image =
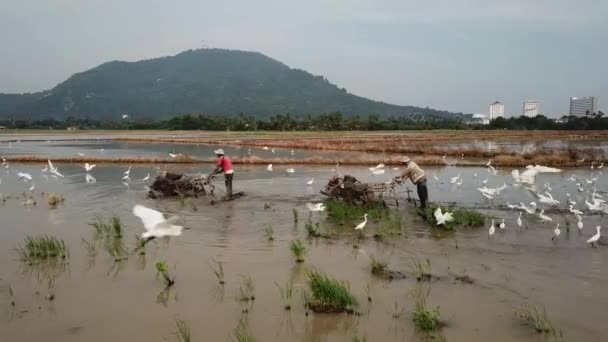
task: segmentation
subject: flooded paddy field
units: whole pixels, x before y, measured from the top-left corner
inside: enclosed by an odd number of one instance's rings
[[[234,191],[245,191],[245,198],[212,205],[210,197],[155,201],[146,198],[146,189],[159,169],[190,174],[209,173],[212,165],[103,164],[88,172],[96,181],[88,183],[82,164],[55,163],[64,178],[41,173],[45,165],[13,163],[0,167],[0,227],[0,341],[177,341],[175,319],[182,319],[190,326],[193,341],[230,341],[239,326],[248,328],[258,341],[352,341],[354,337],[371,341],[424,341],[443,338],[448,341],[605,341],[608,335],[603,314],[608,303],[608,247],[598,244],[595,248],[586,243],[598,225],[606,225],[602,212],[588,210],[585,202],[596,196],[608,196],[608,175],[596,167],[565,168],[561,173],[540,173],[536,178],[537,193],[548,191],[561,203],[553,206],[541,203],[535,194],[515,184],[510,168],[498,168],[496,175],[487,167],[426,167],[431,201],[447,208],[451,205],[475,210],[487,216],[481,228],[460,228],[453,232],[433,228],[418,215],[404,191],[412,184],[398,188],[399,208],[390,194],[386,199],[390,212],[400,216],[399,233],[379,240],[372,237],[384,229],[385,221],[371,219],[359,237],[352,228],[363,218],[338,223],[325,212],[309,212],[306,204],[325,200],[319,192],[334,173],[353,175],[362,181],[385,182],[400,173],[389,166],[383,175],[372,175],[365,166],[323,166],[279,165],[270,173],[264,165],[236,165]],[[28,145],[23,141],[12,146],[48,156],[91,154],[103,149],[114,156],[183,153],[207,156],[214,146],[96,142],[54,142],[49,145]],[[307,288],[308,271],[317,270],[347,283],[359,303],[355,315],[307,312],[300,290]],[[149,241],[142,256],[135,250],[144,225],[131,211],[136,203],[179,217],[178,223],[187,228],[180,237]],[[22,262],[16,249],[24,245],[26,237],[44,234],[64,240],[70,255],[63,261],[39,267]],[[429,307],[438,307],[444,326],[432,337],[416,328],[412,320],[417,292],[425,293]],[[124,250],[117,262],[116,253],[97,238],[91,223],[98,218],[106,221],[115,215],[121,220]],[[544,309],[558,334],[538,334],[514,313],[526,303]],[[370,257],[383,259],[391,270],[403,273],[407,278],[388,281],[371,273]],[[554,221],[541,222],[538,213],[522,215],[522,229],[516,223],[520,210],[507,208],[507,204],[524,204],[529,207],[532,200]],[[418,283],[413,261],[429,261],[434,279]],[[154,265],[165,260],[176,285],[166,288]],[[307,250],[302,263],[296,263],[288,245],[298,238]],[[293,283],[295,291],[288,312],[277,285]],[[254,302],[238,300],[248,277],[253,281]],[[568,193],[582,214],[583,229],[578,230],[576,217],[568,211]],[[478,188],[498,188],[505,184],[506,188],[492,200],[481,195]],[[332,233],[330,238],[308,236],[308,219],[322,231]],[[226,276],[222,287],[211,270],[221,262]],[[506,224],[489,239],[488,230],[492,218]],[[63,203],[49,205],[50,193],[66,198]],[[216,182],[216,197],[224,195],[221,176]],[[22,181],[16,173],[30,173],[32,181]],[[560,223],[561,235],[553,240],[555,224]],[[123,182],[123,173],[131,166],[130,181]],[[294,159],[315,151],[295,151]],[[292,158],[289,148],[275,151]],[[274,240],[269,241],[265,233],[271,226]],[[227,150],[237,156],[248,148]],[[3,144],[0,155],[13,153]],[[298,212],[298,222],[294,222],[293,208]],[[272,153],[258,148],[255,153]]]

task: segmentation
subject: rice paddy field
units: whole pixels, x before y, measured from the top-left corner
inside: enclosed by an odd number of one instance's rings
[[[53,160],[62,177],[43,171],[47,163],[14,160],[0,166],[0,341],[487,341],[605,341],[608,337],[604,314],[608,303],[608,251],[603,236],[592,246],[587,242],[606,221],[601,204],[608,188],[608,178],[601,163],[608,137],[578,138],[555,135],[543,140],[498,136],[436,142],[434,153],[448,145],[481,152],[496,149],[517,155],[545,149],[594,150],[594,160],[578,157],[576,166],[562,167],[559,173],[539,173],[534,180],[535,190],[517,183],[511,170],[525,171],[520,165],[487,167],[485,154],[433,156],[446,163],[425,166],[431,203],[469,223],[440,227],[406,199],[417,195],[410,182],[383,196],[387,207],[356,208],[328,201],[320,192],[334,174],[351,175],[364,182],[386,183],[401,172],[400,165],[386,165],[381,173],[368,170],[379,157],[395,158],[403,152],[388,148],[384,151],[319,148],[297,148],[273,141],[286,135],[261,137],[177,132],[93,132],[66,133],[12,132],[0,134],[0,157],[27,156]],[[228,202],[217,201],[224,195],[223,178],[217,178],[215,196],[156,200],[146,198],[147,188],[160,171],[207,175],[214,166],[208,163],[171,163],[170,152],[208,160],[220,145],[229,156],[284,159],[269,172],[265,164],[235,164],[234,190],[246,192],[244,197]],[[145,230],[141,220],[131,212],[136,204],[159,210],[185,228],[180,236],[143,241],[139,238]],[[299,161],[320,156],[329,160],[355,158],[360,165],[308,164]],[[81,163],[93,157],[106,159],[87,173]],[[400,135],[395,132],[365,136],[366,143]],[[326,211],[309,211],[309,204],[325,202]],[[502,189],[490,199],[477,189]],[[368,222],[360,232],[353,229],[368,213]],[[138,158],[139,163],[119,162],[119,158]],[[572,200],[583,224],[568,207]],[[444,132],[430,135],[446,137],[456,133]],[[559,203],[548,204],[547,192]],[[488,235],[493,219],[496,233]],[[424,134],[405,133],[410,139]],[[122,180],[130,166],[130,179]],[[160,164],[146,159],[169,160]],[[238,145],[221,141],[240,140]],[[523,205],[531,212],[512,207]],[[213,139],[204,143],[192,139]]]

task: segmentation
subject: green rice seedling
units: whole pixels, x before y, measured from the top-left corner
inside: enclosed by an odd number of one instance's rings
[[[331,199],[324,202],[328,218],[335,222],[344,223],[348,221],[360,220],[366,212],[372,221],[378,221],[387,215],[388,211],[384,207],[383,202],[372,202],[362,205],[355,205],[340,201]]]
[[[105,248],[109,255],[113,258],[115,262],[120,262],[127,259],[127,255],[128,251],[122,239],[114,238],[107,238],[104,244]]]
[[[231,337],[231,341],[236,342],[255,342],[257,341],[253,335],[253,334],[247,324],[244,320],[240,320],[239,324],[235,329],[232,336]]]
[[[371,285],[368,283],[367,283],[364,288],[364,291],[366,295],[369,302],[373,301],[372,300],[371,293]]]
[[[358,301],[351,292],[347,284],[337,280],[333,279],[326,275],[317,271],[310,271],[308,274],[308,279],[307,283],[311,296],[311,301],[310,306],[313,311],[318,312],[352,312],[358,305]]]
[[[388,268],[388,264],[384,261],[376,258],[372,255],[370,257],[370,265],[372,274],[376,275],[380,275],[384,273]]]
[[[140,236],[136,234],[135,236],[136,244],[135,252],[136,252],[140,255],[144,255],[146,254],[145,247],[146,243],[147,243],[145,239],[141,238]]]
[[[178,342],[190,342],[191,340],[190,326],[189,325],[186,321],[180,319],[176,319],[175,324],[176,322],[176,329],[173,334],[176,335]]]
[[[417,259],[412,260],[409,265],[411,270],[415,275],[417,281],[424,281],[432,279],[431,268],[431,261],[427,258],[425,262],[423,262]]]
[[[101,217],[96,217],[95,221],[88,224],[95,229],[96,238],[122,238],[122,224],[118,216],[114,215],[106,223]]]
[[[559,333],[554,327],[548,316],[545,308],[540,309],[536,306],[527,304],[523,304],[517,311],[516,314],[527,324],[535,329],[539,333],[546,334],[550,334],[555,336]]]
[[[264,210],[267,210],[271,208],[271,204],[268,202],[264,202]]]
[[[29,236],[25,239],[23,246],[18,247],[17,250],[21,260],[31,263],[57,258],[61,259],[65,259],[69,257],[69,252],[67,246],[63,240],[45,235],[33,237]]]
[[[90,242],[87,240],[83,238],[81,240],[83,245],[84,245],[87,252],[88,256],[93,257],[97,255],[96,245],[95,242]]]
[[[301,295],[305,310],[306,317],[307,315],[308,317],[308,311],[311,307],[311,298],[310,294],[308,290],[304,288],[302,288],[301,291]]]
[[[412,292],[415,304],[413,316],[413,320],[416,327],[420,330],[426,332],[434,331],[440,327],[440,317],[439,306],[434,310],[429,309],[426,300],[427,297],[420,288]]]
[[[274,235],[274,231],[273,227],[269,224],[265,227],[264,232],[264,234],[265,238],[269,241],[274,241],[275,239]]]
[[[12,307],[15,307],[16,305],[14,294],[12,287],[9,284],[8,289],[8,291],[10,303]]]
[[[255,289],[253,281],[250,275],[241,275],[241,283],[239,287],[239,291],[237,294],[236,299],[240,302],[247,302],[255,300]]]
[[[392,313],[392,317],[395,319],[399,319],[403,314],[405,311],[405,306],[401,306],[401,308],[396,300],[394,303],[394,308]]]
[[[220,285],[224,285],[225,283],[224,271],[223,267],[223,263],[216,260],[213,260],[213,264],[210,264],[209,267],[211,268],[212,272],[218,281]]]
[[[367,338],[365,336],[361,337],[355,336],[352,338],[352,342],[367,342]]]
[[[163,279],[167,287],[170,287],[174,285],[175,281],[175,277],[171,277],[169,273],[169,269],[167,264],[163,261],[158,261],[155,266],[157,271],[157,277],[160,275]]]
[[[119,217],[117,216],[113,216],[111,219],[111,225],[113,236],[116,238],[122,238],[122,225]]]
[[[283,287],[279,285],[279,284],[275,282],[275,284],[277,287],[284,305],[284,309],[289,311],[290,309],[291,311],[291,302],[294,292],[294,290],[293,283],[288,281]]]
[[[297,223],[299,219],[299,213],[297,209],[293,208],[292,209],[294,223]]]
[[[304,257],[306,253],[306,249],[304,245],[298,240],[294,240],[290,243],[289,247],[292,253],[292,254],[295,258],[297,263],[301,263],[304,262]]]
[[[402,235],[402,221],[400,216],[396,214],[391,214],[383,219],[381,228],[382,234],[392,236]]]
[[[305,228],[308,234],[308,236],[313,237],[320,237],[321,235],[321,233],[319,231],[319,223],[313,224],[312,220],[308,219],[305,225]]]

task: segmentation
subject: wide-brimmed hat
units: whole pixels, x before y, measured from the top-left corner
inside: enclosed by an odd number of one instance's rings
[[[411,159],[407,156],[403,156],[399,161],[402,163],[406,163],[411,161]]]
[[[225,154],[223,149],[219,148],[221,149],[214,150],[214,154],[219,155],[223,155]]]

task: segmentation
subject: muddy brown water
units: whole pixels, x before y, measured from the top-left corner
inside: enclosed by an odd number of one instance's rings
[[[86,185],[80,165],[58,165],[66,177],[44,179],[37,164],[11,164],[9,171],[0,169],[0,193],[10,197],[0,208],[0,341],[153,341],[174,340],[175,318],[183,319],[191,325],[193,341],[227,341],[241,320],[245,320],[258,341],[351,341],[354,336],[366,336],[368,341],[422,341],[425,337],[414,328],[411,318],[414,303],[410,293],[420,287],[429,292],[428,301],[432,307],[438,306],[447,326],[440,331],[448,341],[547,341],[515,317],[514,310],[525,303],[545,306],[553,323],[568,341],[605,341],[608,337],[604,314],[608,303],[608,247],[591,248],[584,242],[604,220],[598,215],[584,215],[585,228],[580,233],[574,226],[566,233],[564,215],[550,214],[562,226],[562,236],[557,242],[551,241],[553,224],[542,224],[526,216],[527,230],[515,230],[516,212],[497,209],[498,204],[528,202],[535,199],[522,189],[510,187],[493,202],[484,201],[476,190],[486,178],[490,187],[512,182],[508,169],[493,177],[485,168],[428,168],[431,199],[444,203],[455,202],[507,221],[507,228],[489,241],[486,228],[462,230],[454,234],[433,231],[408,208],[401,207],[405,228],[402,236],[381,243],[370,238],[380,225],[371,221],[365,229],[367,237],[355,250],[351,223],[342,226],[331,223],[322,212],[310,216],[324,228],[341,232],[339,239],[307,239],[304,224],[309,215],[304,203],[322,199],[318,192],[332,172],[328,167],[297,167],[291,176],[284,171],[288,164],[268,173],[263,166],[237,168],[234,190],[243,190],[249,195],[237,201],[211,205],[208,198],[189,199],[183,204],[174,200],[153,201],[145,198],[145,184],[138,180],[155,171],[154,166],[133,166],[129,188],[120,181],[127,166],[103,165],[91,171],[98,183]],[[80,240],[92,238],[93,230],[88,224],[97,216],[105,218],[118,214],[124,225],[124,238],[130,249],[135,245],[135,235],[143,231],[142,223],[129,212],[137,202],[180,217],[186,229],[181,237],[149,243],[145,256],[133,255],[117,265],[102,247],[92,259]],[[360,302],[361,317],[338,314],[306,314],[299,294],[294,295],[291,312],[286,312],[274,282],[293,281],[298,289],[304,287],[307,270],[317,269],[348,283]],[[55,275],[53,284],[19,262],[15,250],[28,235],[47,234],[64,239],[70,248],[69,266]],[[588,192],[592,188],[583,179],[597,177],[598,192],[606,190],[606,176],[588,169],[569,169],[560,174],[539,176],[538,186],[549,183],[561,201],[567,191],[582,205],[586,193],[578,193],[575,185],[565,179],[575,173]],[[405,273],[409,278],[388,282],[372,276],[369,266],[370,254],[388,260],[391,269]],[[256,299],[245,316],[236,298],[242,274],[253,277]],[[432,273],[440,278],[422,285],[416,282],[409,267],[412,258],[431,261]],[[34,178],[36,206],[25,206],[15,197],[31,186],[16,179],[16,171],[30,172]],[[155,275],[155,262],[165,260],[176,277],[176,285],[167,292]],[[386,175],[372,177],[365,167],[351,167],[338,170],[369,181],[384,181],[399,173],[387,167]],[[304,264],[296,264],[288,250],[289,241],[298,238],[309,248]],[[224,263],[227,284],[219,287],[208,266],[214,259]],[[50,210],[39,192],[58,192],[66,196],[65,204]],[[168,166],[168,170],[193,173],[206,171],[210,167]],[[274,228],[276,241],[265,241],[262,231],[268,224]],[[406,309],[399,319],[392,318],[395,304]],[[454,279],[465,274],[472,278],[475,284],[464,284]],[[448,178],[463,175],[463,186],[454,186]],[[301,220],[295,225],[292,218],[292,208],[299,210]],[[364,288],[370,284],[372,303],[367,302]],[[10,305],[8,286],[14,291],[15,307]],[[309,188],[304,183],[313,176],[316,184]],[[221,195],[222,181],[218,182],[217,196]],[[54,300],[45,299],[52,292]]]

